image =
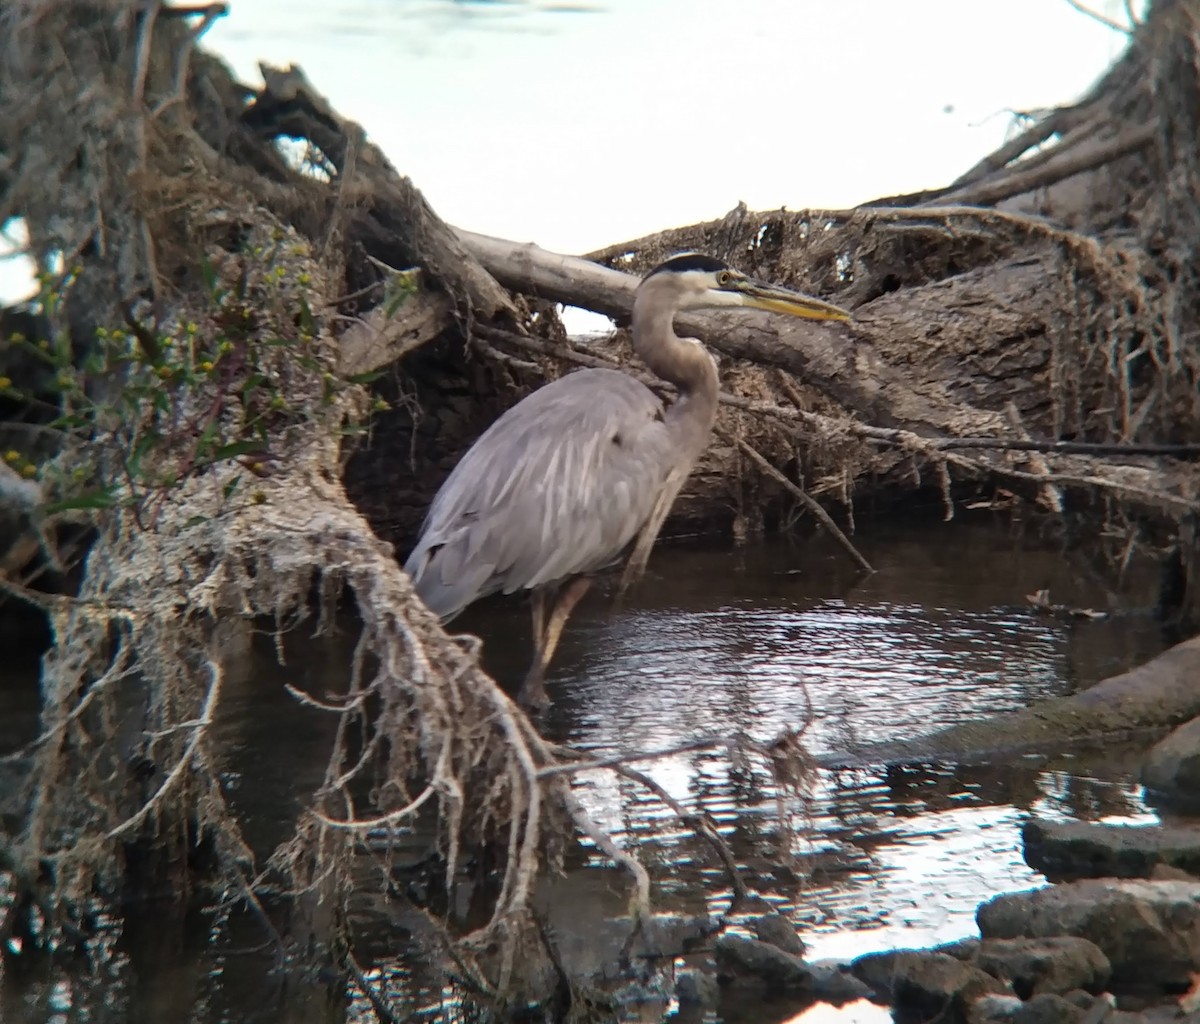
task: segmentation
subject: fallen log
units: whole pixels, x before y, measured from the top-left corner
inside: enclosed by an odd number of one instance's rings
[[[1079,693],[1041,702],[1022,710],[953,726],[927,736],[904,741],[875,744],[858,751],[817,755],[821,767],[838,768],[885,764],[894,765],[938,762],[970,764],[1005,759],[1026,754],[1056,754],[1073,748],[1088,747],[1152,736],[1200,715],[1200,638],[1192,638],[1173,647],[1144,664],[1104,680]]]
[[[1070,486],[1108,491],[1160,513],[1176,516],[1200,509],[1200,467],[1123,454],[1118,444],[1103,458],[1057,450],[1051,444],[1033,467],[1014,433],[1010,414],[970,403],[970,390],[982,397],[1010,380],[1009,370],[985,378],[974,371],[991,356],[976,347],[967,363],[947,374],[941,364],[955,366],[960,360],[925,339],[899,337],[916,329],[911,303],[921,302],[920,330],[933,337],[963,333],[952,328],[964,310],[992,306],[1021,310],[1003,315],[1029,317],[1037,307],[1030,301],[1007,306],[1015,290],[1032,297],[1047,272],[1041,261],[1027,261],[993,270],[976,284],[958,282],[935,300],[909,296],[904,304],[880,298],[855,309],[855,321],[826,330],[754,313],[691,313],[676,318],[679,328],[728,358],[781,370],[837,402],[852,422],[811,414],[802,419],[784,404],[760,413],[791,422],[794,437],[811,441],[813,433],[832,435],[848,431],[877,445],[893,447],[972,476],[1023,487]],[[522,244],[459,230],[457,235],[496,279],[514,291],[627,319],[638,278],[585,260],[548,252],[532,244]],[[991,334],[977,326],[970,337],[988,337],[998,351],[1013,334],[1034,330],[1028,326],[1008,325],[1002,331],[990,320]],[[896,363],[938,366],[939,386],[932,386],[897,368]],[[1012,450],[984,451],[977,441],[971,457],[954,440],[989,435],[1000,450],[1013,441]],[[856,220],[865,215],[844,212],[825,216]],[[799,219],[810,213],[758,215]],[[872,209],[866,216],[883,219],[889,211]],[[970,217],[986,217],[989,211],[963,210]]]

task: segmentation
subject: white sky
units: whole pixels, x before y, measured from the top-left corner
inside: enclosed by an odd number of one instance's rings
[[[1070,101],[1086,89],[1121,50],[1125,39],[1058,0],[580,0],[569,2],[452,0],[231,0],[231,13],[211,29],[204,43],[227,59],[243,79],[257,83],[257,62],[298,63],[339,112],[360,122],[402,173],[411,176],[443,217],[458,226],[577,253],[666,228],[721,216],[742,199],[753,209],[849,206],[874,197],[945,184],[1006,138],[1013,110],[1030,110]],[[11,261],[0,263],[0,296],[12,296],[23,280]],[[1094,0],[1095,9],[1120,19],[1123,0]]]

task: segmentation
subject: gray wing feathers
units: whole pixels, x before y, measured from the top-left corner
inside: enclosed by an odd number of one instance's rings
[[[419,541],[405,566],[425,603],[443,619],[449,619],[479,597],[499,591],[510,593],[599,568],[615,560],[647,519],[674,460],[660,401],[644,386],[621,372],[595,369],[575,372],[539,389],[503,415],[476,442],[452,472],[433,502]]]

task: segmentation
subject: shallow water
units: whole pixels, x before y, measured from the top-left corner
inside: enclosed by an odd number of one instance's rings
[[[1070,692],[1152,656],[1164,642],[1148,616],[1128,615],[1097,622],[1063,622],[1030,612],[1024,595],[1048,587],[1056,604],[1104,609],[1110,599],[1057,554],[1025,547],[1002,527],[951,525],[873,532],[859,542],[878,572],[864,579],[826,542],[771,542],[740,552],[667,547],[655,553],[651,574],[625,608],[614,612],[602,599],[584,606],[566,637],[550,691],[554,704],[549,729],[575,744],[602,753],[668,747],[697,736],[743,734],[765,741],[813,716],[804,738],[812,754],[851,750],[864,743],[920,734]],[[873,949],[950,940],[972,933],[975,906],[990,893],[1038,884],[1041,877],[1023,864],[1019,828],[1032,812],[1062,819],[1153,821],[1133,777],[1137,758],[1108,751],[1096,758],[1033,759],[969,769],[861,770],[820,773],[793,851],[817,872],[815,879],[780,885],[768,862],[777,850],[773,801],[763,779],[730,772],[721,753],[689,753],[652,762],[645,770],[678,800],[704,807],[719,823],[741,861],[758,866],[761,891],[799,924],[814,956],[852,956]],[[679,832],[672,816],[658,800],[600,775],[581,778],[586,802],[599,822],[619,834],[664,847],[656,862],[673,867]],[[523,638],[487,655],[499,677],[518,679],[528,650]],[[470,624],[485,635],[502,620],[506,631],[524,609],[491,607]],[[709,908],[722,911],[727,895],[719,886]]]
[[[702,736],[743,734],[762,741],[812,718],[804,737],[813,754],[851,750],[871,741],[921,733],[1077,689],[1153,655],[1165,642],[1148,615],[1126,614],[1096,622],[1044,618],[1027,609],[1025,595],[1047,587],[1056,603],[1106,609],[1112,599],[1084,571],[1052,552],[1025,544],[1003,525],[982,517],[978,522],[872,529],[856,540],[880,571],[864,579],[825,541],[771,541],[742,551],[674,544],[656,550],[648,577],[619,608],[602,594],[589,595],[569,627],[548,688],[554,702],[546,727],[553,735],[600,754],[667,747]],[[723,753],[676,754],[643,766],[676,799],[709,812],[741,862],[752,890],[792,917],[815,957],[848,957],[895,946],[919,946],[972,934],[976,904],[997,892],[1042,884],[1020,855],[1019,829],[1029,815],[1115,821],[1156,821],[1135,780],[1136,753],[1108,750],[1098,757],[1029,758],[971,768],[861,769],[819,773],[790,843],[795,870],[780,870],[775,800],[762,772],[730,768]],[[234,922],[226,932],[201,917],[174,928],[167,942],[155,920],[132,921],[119,938],[103,991],[68,970],[4,983],[0,1019],[251,1021],[367,1019],[365,1007],[333,1002],[322,985],[264,980],[270,962],[244,951],[262,941],[249,922]],[[218,743],[238,770],[226,778],[240,812],[254,816],[253,842],[267,848],[285,835],[301,801],[323,773],[327,723],[283,694],[284,680],[318,693],[341,673],[352,637],[347,632],[334,641],[302,644],[286,669],[273,665],[271,643],[263,643],[240,677],[227,680]],[[718,913],[729,906],[728,882],[706,848],[691,839],[661,802],[627,782],[596,773],[578,778],[580,795],[597,820],[626,843],[637,843],[659,886],[659,906]],[[529,657],[525,602],[496,600],[471,611],[455,626],[483,637],[486,662],[502,681],[518,681]],[[30,688],[0,685],[0,735],[9,740],[32,725]],[[563,899],[582,899],[592,883],[604,889],[610,868],[596,855],[587,870],[569,880]],[[862,1007],[806,1012],[805,1021],[879,1019],[880,1010]],[[729,1005],[726,1020],[782,1019],[783,1009]],[[394,983],[413,997],[415,980],[401,956]],[[438,1018],[441,993],[425,990],[426,1017]],[[380,947],[401,954],[401,938],[380,934]]]

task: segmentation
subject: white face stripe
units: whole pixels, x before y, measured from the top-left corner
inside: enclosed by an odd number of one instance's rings
[[[694,270],[669,275],[675,282],[680,294],[679,308],[686,309],[743,306],[744,302],[743,296],[737,292],[717,290],[717,273]]]

